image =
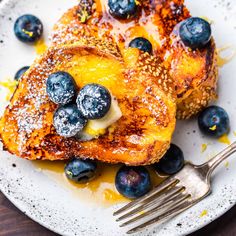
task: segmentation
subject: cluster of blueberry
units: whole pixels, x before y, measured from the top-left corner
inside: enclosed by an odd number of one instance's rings
[[[115,182],[115,186],[119,193],[128,198],[133,199],[142,196],[147,193],[151,189],[152,185],[150,175],[148,171],[145,167],[137,166],[138,167],[128,166],[123,165],[119,170],[116,175]],[[91,179],[95,178],[97,166],[96,162],[89,160],[84,160],[76,158],[68,163],[65,167],[65,173],[68,178],[73,181],[77,183],[84,183],[91,180]],[[172,143],[170,148],[160,162],[153,165],[153,167],[157,172],[165,175],[169,175],[174,174],[181,170],[184,164],[184,157],[183,153],[179,147],[173,144]]]
[[[118,172],[116,176],[115,183],[116,187],[120,194],[121,194],[128,198],[133,199],[144,195],[151,189],[151,185],[150,176],[147,169],[144,167],[133,167],[123,166]],[[208,136],[217,138],[223,135],[228,133],[230,128],[230,124],[229,117],[226,111],[222,108],[218,106],[210,106],[200,113],[198,120],[199,127],[203,134]],[[171,144],[170,148],[161,160],[153,166],[157,172],[163,174],[168,175],[172,175],[176,173],[181,170],[184,164],[184,157],[183,153],[179,147],[173,144]]]
[[[111,96],[109,91],[104,87],[98,84],[88,84],[81,89],[77,96],[77,91],[76,84],[72,76],[66,72],[60,71],[50,75],[46,82],[46,90],[50,100],[56,104],[61,105],[54,114],[54,126],[57,132],[60,136],[67,137],[73,137],[83,130],[88,120],[92,120],[99,119],[103,118],[108,112],[110,108],[111,104]],[[76,105],[74,102],[76,99]]]
[[[133,199],[137,198],[144,195],[150,190],[152,186],[149,171],[144,167],[122,166],[117,173],[115,180],[115,185],[119,193],[128,198]],[[228,133],[230,128],[230,124],[229,117],[226,111],[222,108],[218,106],[210,106],[201,113],[198,118],[198,122],[200,130],[206,135],[208,136],[217,138],[223,135]],[[66,176],[70,179],[76,182],[81,183],[88,181],[92,179],[96,176],[96,170],[97,166],[94,161],[77,159],[73,159],[66,165],[65,170]],[[153,168],[159,173],[166,175],[171,175],[176,173],[181,170],[184,164],[184,154],[178,146],[171,144],[170,148],[161,160],[157,163],[153,165]]]
[[[77,95],[76,84],[72,76],[65,72],[60,71],[50,75],[46,83],[46,89],[50,100],[59,105],[54,115],[54,125],[59,135],[66,137],[70,137],[74,136],[83,129],[89,119],[99,119],[105,116],[109,110],[111,105],[111,96],[108,90],[102,86],[97,84],[89,84],[82,88]],[[148,192],[151,188],[151,182],[148,170],[144,167],[140,167],[122,166],[116,175],[115,184],[118,191],[123,195],[132,199],[142,196]],[[184,45],[193,49],[201,48],[208,44],[211,38],[211,28],[209,22],[197,17],[192,17],[182,22],[179,29],[179,36]],[[205,109],[198,117],[198,122],[200,130],[205,134],[217,138],[229,132],[230,127],[229,116],[223,108],[216,106],[212,106]],[[14,28],[16,37],[21,41],[27,43],[33,43],[41,38],[43,31],[43,26],[41,21],[36,17],[32,15],[23,15],[17,19]],[[65,173],[68,178],[78,183],[83,183],[93,179],[96,175],[97,164],[94,161],[75,158],[68,163],[65,167]],[[168,175],[174,174],[181,170],[184,164],[184,156],[182,150],[177,146],[172,143],[170,148],[160,162],[153,165],[156,171],[163,174]],[[139,13],[139,5],[137,0],[109,0],[108,5],[110,10],[110,14],[115,18],[121,20],[134,18]],[[129,44],[129,47],[137,48],[145,52],[152,53],[152,44],[146,39],[142,37],[134,38]],[[24,67],[17,72],[15,76],[16,81],[20,78],[29,67]]]
[[[119,193],[128,198],[133,199],[140,197],[147,193],[152,187],[149,171],[144,167],[122,166],[119,170],[116,175],[115,181],[115,185]],[[218,106],[210,106],[200,113],[198,120],[199,128],[204,134],[208,136],[217,138],[223,135],[228,133],[230,128],[230,124],[229,117],[226,111],[222,108]],[[181,170],[184,164],[184,155],[182,151],[177,145],[171,144],[170,148],[161,160],[157,163],[152,166],[158,173],[166,175],[172,175],[176,173]],[[96,176],[96,170],[97,166],[95,162],[88,160],[73,159],[66,165],[65,170],[66,176],[70,179],[74,181],[79,183],[90,180]]]

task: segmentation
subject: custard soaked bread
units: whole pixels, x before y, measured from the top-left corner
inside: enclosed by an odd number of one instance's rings
[[[128,165],[147,165],[158,161],[165,153],[169,147],[177,118],[189,118],[198,112],[216,97],[217,72],[215,43],[210,33],[210,26],[200,38],[204,45],[200,45],[196,38],[191,38],[191,28],[197,34],[209,25],[206,21],[202,22],[198,19],[198,27],[194,27],[194,21],[181,0],[124,1],[131,5],[125,9],[114,0],[81,0],[78,5],[67,12],[54,27],[51,46],[45,54],[33,64],[29,71],[23,76],[15,93],[0,122],[0,136],[6,150],[20,157],[32,160],[40,159],[47,160],[63,160],[78,156],[82,158],[90,158],[112,163],[124,163]],[[55,114],[59,106],[51,101],[46,91],[46,84],[49,76],[58,72],[68,73],[75,81],[77,87],[76,92],[80,92],[85,85],[92,84],[98,84],[108,89],[117,105],[114,110],[118,111],[116,118],[110,117],[113,122],[99,130],[94,130],[94,122],[89,121],[82,132],[76,137],[66,137],[60,134],[55,123]],[[88,139],[86,135],[92,135],[92,139]]]
[[[126,11],[113,1],[103,0],[81,0],[78,5],[66,12],[55,26],[52,36],[52,45],[66,44],[80,41],[86,45],[90,44],[91,38],[98,38],[107,43],[112,42],[116,44],[119,51],[123,54],[124,49],[132,45],[134,39],[142,37],[148,40],[151,44],[147,50],[151,51],[155,57],[159,57],[164,61],[165,65],[169,72],[175,85],[175,91],[177,98],[177,117],[183,119],[189,118],[197,113],[211,101],[216,98],[217,72],[216,57],[216,50],[213,38],[204,47],[196,49],[192,49],[184,44],[181,39],[179,33],[179,27],[184,20],[190,17],[189,11],[184,5],[184,0],[159,0],[127,1],[131,4],[129,12]]]
[[[125,163],[129,165],[147,165],[158,161],[164,154],[169,147],[175,126],[176,104],[172,83],[167,71],[156,58],[151,56],[136,49],[128,49],[124,58],[110,44],[109,51],[113,51],[113,55],[104,52],[108,46],[96,40],[97,48],[83,47],[76,44],[51,48],[38,60],[32,66],[22,78],[16,91],[0,122],[0,133],[5,150],[20,157],[32,160],[40,159],[45,160],[62,160],[78,156],[82,158],[89,158],[112,163]],[[50,101],[46,91],[46,80],[53,72],[64,71],[69,73],[74,79],[79,90],[85,85],[95,82],[107,88],[116,99],[123,116],[110,126],[102,136],[88,141],[82,141],[77,137],[66,138],[57,134],[53,124],[53,117],[58,105]]]

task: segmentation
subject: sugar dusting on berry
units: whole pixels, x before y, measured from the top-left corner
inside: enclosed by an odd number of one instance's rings
[[[67,104],[73,101],[73,97],[74,98],[76,93],[76,89],[75,82],[72,76],[68,73],[62,71],[58,71],[58,72],[52,74],[47,78],[46,83],[46,90],[50,100],[56,104]]]
[[[106,115],[110,108],[111,102],[111,96],[108,90],[104,87],[97,84],[89,84],[80,90],[77,100],[77,104],[81,111],[84,116],[89,118],[90,119],[98,119],[103,117]]]
[[[76,105],[66,105],[68,106],[61,107],[55,112],[54,117],[54,127],[55,127],[58,134],[64,137],[68,137],[67,138],[76,136],[84,127],[86,125],[87,121],[81,114]],[[73,117],[73,123],[70,119],[70,117]]]

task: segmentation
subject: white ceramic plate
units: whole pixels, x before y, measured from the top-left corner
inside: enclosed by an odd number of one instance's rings
[[[111,235],[116,236],[124,235],[125,231],[120,229],[111,214],[118,206],[109,208],[95,207],[80,201],[67,189],[62,187],[42,173],[37,171],[31,162],[19,159],[1,150],[0,157],[0,189],[15,205],[34,220],[48,228],[62,235],[78,235],[82,236],[93,235]],[[15,39],[13,32],[13,25],[16,18],[25,13],[31,13],[37,15],[43,21],[45,28],[45,36],[47,36],[54,23],[66,9],[76,4],[77,0],[39,0],[35,1],[27,0],[4,0],[0,5],[0,79],[2,80],[9,76],[13,77],[15,72],[22,66],[31,64],[36,55],[32,47],[26,46]],[[202,227],[220,216],[236,203],[236,159],[235,155],[230,158],[229,163],[223,164],[214,172],[212,194],[203,201],[184,213],[168,222],[151,229],[143,231],[140,235],[185,235]],[[228,52],[236,48],[236,1],[206,0],[188,0],[186,3],[193,15],[204,16],[214,21],[213,26],[213,33],[216,39],[217,47],[232,45]],[[196,163],[203,163],[213,154],[223,149],[225,145],[202,136],[199,132],[195,120],[191,121],[179,122],[175,135],[174,142],[183,148],[186,159]],[[236,138],[233,133],[236,129],[236,57],[220,70],[220,87],[218,104],[224,107],[230,115],[232,131],[228,137],[232,141]],[[212,143],[205,152],[201,154],[201,147],[202,143]],[[0,105],[3,109],[4,90],[0,90]],[[201,217],[202,212],[208,211],[206,215]],[[16,167],[11,166],[15,163]]]

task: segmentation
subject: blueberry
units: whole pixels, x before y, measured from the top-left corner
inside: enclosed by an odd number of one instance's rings
[[[205,20],[201,18],[196,17],[192,17],[182,22],[179,30],[179,34],[181,39],[186,46],[192,48],[192,49],[201,48],[203,47],[210,41],[211,37],[211,27],[209,23]]]
[[[144,195],[151,190],[151,183],[150,176],[146,168],[144,167],[138,167],[122,166],[117,173],[115,180],[115,185],[119,193],[128,198],[133,199],[140,197]]]
[[[129,43],[129,47],[136,48],[137,48],[142,51],[147,52],[150,54],[152,53],[152,45],[149,40],[146,39],[141,37],[139,37],[134,39]]]
[[[28,66],[26,66],[22,68],[17,71],[14,78],[17,82],[22,76],[30,67]]]
[[[16,21],[14,25],[14,31],[17,38],[21,41],[25,43],[33,43],[38,41],[41,37],[43,33],[43,25],[42,23],[36,16],[27,14],[28,15],[23,15],[19,17]]]
[[[160,161],[154,165],[154,168],[159,172],[164,174],[171,175],[176,173],[181,170],[184,165],[184,156],[182,150],[177,146],[173,144],[171,144],[170,148]]]
[[[68,104],[70,105],[65,105],[57,109],[54,115],[54,126],[57,132],[60,136],[67,137],[72,137],[77,135],[85,126],[87,122],[87,121],[82,115],[75,104]]]
[[[51,101],[57,104],[62,104],[62,105],[70,103],[75,98],[76,92],[76,87],[75,82],[72,76],[66,72],[59,71],[59,72],[54,73],[49,76],[46,82],[46,90],[49,97]]]
[[[95,119],[99,119],[105,116],[109,110],[111,105],[111,96],[108,90],[104,87],[100,85],[96,84],[88,84],[80,90],[80,91],[77,98],[77,104],[80,111],[82,112],[83,116],[90,120]]]
[[[229,117],[226,111],[222,108],[218,106],[210,106],[201,112],[198,118],[198,124],[201,131],[206,135],[218,138],[222,136],[223,135],[228,133],[230,129],[230,122]]]
[[[74,158],[76,159],[71,160],[65,167],[65,173],[68,179],[78,183],[85,183],[89,181],[95,177],[96,173],[97,166],[96,162],[89,160],[85,160]]]
[[[134,16],[137,13],[138,7],[136,3],[136,0],[109,0],[108,3],[109,8],[110,10],[110,14],[114,17],[120,19],[127,19]]]

